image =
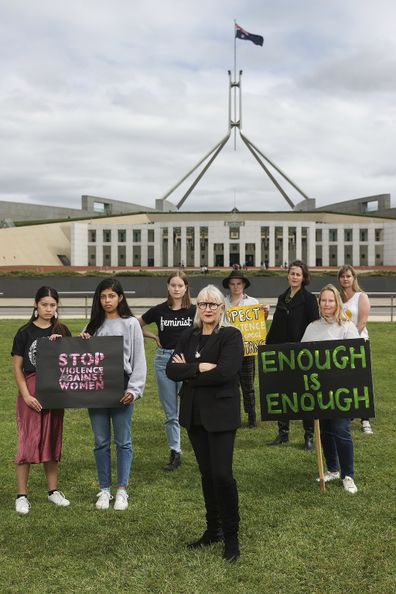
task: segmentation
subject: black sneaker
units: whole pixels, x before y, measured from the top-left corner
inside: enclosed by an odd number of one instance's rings
[[[180,452],[176,452],[175,450],[171,450],[170,453],[170,457],[169,461],[163,468],[164,471],[172,471],[178,468],[181,464]]]

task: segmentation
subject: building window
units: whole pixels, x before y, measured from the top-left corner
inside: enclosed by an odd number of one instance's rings
[[[366,229],[360,229],[360,233],[359,234],[360,238],[360,242],[367,242],[368,240],[368,230]]]
[[[322,239],[322,229],[316,229],[315,233],[316,237],[316,242],[320,242],[324,241]]]
[[[382,242],[383,240],[383,229],[375,229],[375,241],[378,242]]]
[[[337,242],[337,229],[330,229],[329,232],[329,241],[332,242]]]
[[[352,229],[345,229],[344,232],[344,241],[347,242],[352,242],[353,239],[352,238],[353,234]]]
[[[88,242],[93,243],[97,242],[96,241],[96,230],[88,230]]]
[[[230,226],[229,229],[229,239],[235,240],[239,240],[240,236],[240,231],[239,227],[234,226]]]
[[[110,243],[111,241],[111,230],[103,230],[103,242],[106,243]]]
[[[155,240],[154,234],[154,230],[153,229],[149,229],[148,232],[148,242],[149,242],[153,243]]]
[[[118,242],[121,243],[125,243],[126,241],[126,230],[122,229],[120,230],[118,230]]]
[[[141,230],[133,230],[133,242],[137,243],[141,242]]]

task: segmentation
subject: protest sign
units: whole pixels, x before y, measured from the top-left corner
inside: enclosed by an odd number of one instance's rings
[[[112,337],[96,337],[85,339],[74,337],[66,337],[51,341],[46,338],[39,339],[37,345],[37,398],[45,409],[72,408],[101,408],[121,406],[119,401],[124,392],[123,349],[123,339],[120,335]]]
[[[258,358],[261,412],[261,420],[323,419],[321,418],[354,417],[362,418],[374,417],[374,400],[371,371],[370,344],[363,339],[324,341],[260,346]]]
[[[265,313],[263,307],[259,303],[254,305],[240,306],[232,306],[227,308],[227,315],[230,324],[238,328],[242,334],[244,346],[244,356],[252,356],[257,355],[259,345],[265,344],[266,334],[266,328]]]

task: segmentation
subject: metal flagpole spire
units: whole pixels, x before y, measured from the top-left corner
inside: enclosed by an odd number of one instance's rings
[[[234,150],[236,150],[236,128],[238,128],[240,137],[243,142],[262,169],[292,209],[296,206],[265,163],[269,165],[308,202],[309,198],[291,179],[250,140],[242,132],[242,70],[239,71],[239,77],[237,81],[237,67],[236,46],[237,32],[239,38],[251,41],[256,45],[263,45],[263,37],[248,32],[240,27],[234,18],[234,72],[228,71],[229,81],[228,104],[228,132],[202,159],[169,190],[161,198],[156,200],[156,209],[163,211],[167,209],[178,211],[227,143],[234,127]],[[193,173],[206,162],[206,163],[176,205],[167,201],[168,197]]]
[[[233,95],[234,101],[234,122],[236,122],[237,118],[237,109],[236,88],[236,84],[235,86],[236,80],[236,19],[234,19],[234,66],[233,77],[234,91]],[[234,129],[234,151],[236,151],[236,126]]]

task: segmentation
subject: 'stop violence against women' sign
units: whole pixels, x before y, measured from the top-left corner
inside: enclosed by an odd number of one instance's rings
[[[242,333],[244,348],[244,356],[252,356],[257,355],[259,346],[265,344],[266,334],[266,326],[265,313],[262,305],[256,303],[255,305],[239,306],[234,306],[228,307],[226,311],[229,323],[239,329]]]
[[[37,374],[36,397],[45,409],[72,408],[101,408],[121,406],[120,399],[124,392],[123,347],[123,339],[120,335],[112,337],[95,337],[88,339],[73,337],[66,337],[51,341],[46,338],[39,339],[37,347]]]
[[[374,417],[374,408],[370,350],[369,342],[363,339],[324,341],[260,346],[258,360],[260,390],[261,420],[314,419],[345,417],[355,417],[362,418]]]

